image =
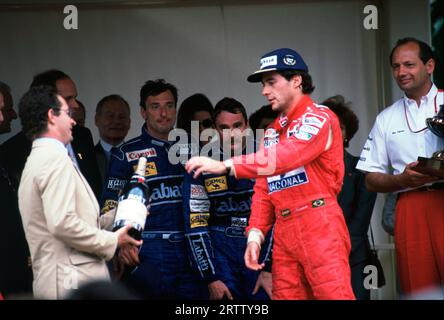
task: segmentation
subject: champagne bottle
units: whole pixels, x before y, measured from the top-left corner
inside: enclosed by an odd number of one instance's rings
[[[140,157],[138,163],[137,168],[129,182],[124,187],[118,201],[117,210],[113,227],[113,231],[132,223],[132,227],[127,234],[140,241],[145,225],[146,218],[148,214],[146,203],[149,196],[149,189],[145,181],[145,172],[147,159],[144,157]]]

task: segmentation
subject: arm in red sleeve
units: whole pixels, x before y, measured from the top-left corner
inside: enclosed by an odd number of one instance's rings
[[[261,176],[271,176],[285,173],[311,162],[323,153],[328,148],[331,143],[332,134],[330,120],[326,113],[322,113],[326,121],[321,128],[310,125],[302,125],[290,138],[285,138],[277,144],[268,149],[262,148],[256,153],[232,158],[236,177],[239,178],[253,178]]]

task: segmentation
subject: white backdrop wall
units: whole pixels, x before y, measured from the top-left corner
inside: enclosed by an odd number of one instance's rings
[[[246,83],[246,76],[257,69],[259,56],[278,47],[290,47],[299,51],[308,64],[316,86],[313,97],[319,101],[329,96],[340,93],[354,103],[355,110],[361,119],[361,129],[352,142],[352,152],[359,153],[371,125],[363,119],[374,119],[377,111],[377,89],[375,47],[375,30],[365,30],[362,24],[365,1],[312,1],[295,3],[175,7],[159,8],[79,9],[79,29],[67,31],[63,27],[63,10],[7,11],[0,12],[0,29],[4,39],[0,54],[0,79],[11,85],[16,102],[26,90],[35,74],[50,68],[58,68],[69,74],[77,84],[80,99],[87,107],[87,124],[97,141],[98,134],[93,121],[95,107],[100,98],[111,93],[119,93],[129,101],[132,108],[132,127],[128,137],[137,135],[142,123],[139,113],[139,89],[146,80],[161,77],[176,85],[179,90],[179,103],[188,96],[196,92],[203,92],[215,103],[226,95],[242,101],[250,113],[267,102],[260,94],[261,85]],[[19,121],[13,121],[13,129],[16,133],[20,127]],[[1,143],[12,134],[0,136]]]

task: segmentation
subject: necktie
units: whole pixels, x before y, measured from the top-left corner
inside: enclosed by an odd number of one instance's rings
[[[118,148],[114,147],[113,147],[108,151],[110,152],[106,152],[105,150],[105,154],[107,159],[108,164],[110,161],[110,157],[111,159],[112,154],[116,152]]]
[[[78,169],[79,167],[77,160],[75,156],[74,151],[71,144],[68,144],[67,146],[68,154],[72,160],[74,164]]]

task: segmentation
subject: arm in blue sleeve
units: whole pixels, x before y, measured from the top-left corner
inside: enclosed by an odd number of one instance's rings
[[[185,230],[185,234],[187,238],[190,259],[194,270],[199,273],[202,279],[208,283],[215,281],[217,278],[214,262],[214,254],[211,242],[208,225],[211,208],[210,201],[206,192],[202,177],[195,179],[189,174],[185,173],[183,185],[183,209]]]

